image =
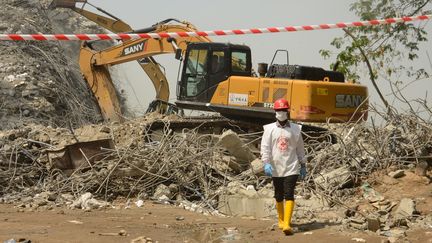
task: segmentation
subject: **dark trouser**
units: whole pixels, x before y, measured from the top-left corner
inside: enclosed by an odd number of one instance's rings
[[[286,200],[294,200],[294,192],[296,184],[298,177],[298,175],[290,175],[292,176],[282,177],[272,177],[275,191],[275,196],[274,196],[277,202],[281,202],[285,199]]]

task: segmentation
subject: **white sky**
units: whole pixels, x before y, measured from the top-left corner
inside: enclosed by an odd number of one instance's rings
[[[123,1],[113,0],[90,0],[91,3],[108,11],[128,23],[135,29],[148,27],[155,23],[168,18],[175,18],[188,21],[201,30],[234,29],[272,27],[357,21],[359,18],[349,11],[349,6],[352,0],[329,0],[325,1],[309,0],[251,0],[247,1],[239,0],[217,0],[213,1],[191,0],[176,1],[172,0],[160,1],[127,0]],[[251,47],[252,51],[253,66],[256,71],[258,62],[270,62],[276,49],[288,49],[290,56],[290,64],[295,64],[321,67],[327,69],[333,60],[324,60],[319,54],[319,49],[326,49],[335,50],[329,45],[334,37],[339,37],[343,35],[343,31],[339,29],[333,30],[307,31],[302,32],[259,35],[253,35],[213,37],[212,41],[245,44]],[[124,89],[130,94],[129,104],[136,111],[145,111],[149,102],[154,99],[155,95],[151,82],[136,63],[126,65],[120,65],[116,70]],[[178,68],[178,62],[173,55],[155,57],[166,69],[171,91],[171,101],[175,101],[175,90]],[[408,98],[412,99],[425,97],[426,91],[430,92],[427,100],[432,104],[432,78],[414,83],[404,90]],[[416,65],[422,66],[432,75],[432,64],[428,61],[427,52],[432,60],[432,42],[430,41],[421,47],[420,58]],[[372,102],[381,103],[369,79],[365,78],[359,82],[368,86]],[[387,86],[387,81],[379,80],[379,85],[383,88],[383,93],[387,94],[391,91]],[[432,34],[432,23],[428,23],[425,30]],[[389,102],[394,101],[388,96]],[[432,38],[430,33],[428,38]]]

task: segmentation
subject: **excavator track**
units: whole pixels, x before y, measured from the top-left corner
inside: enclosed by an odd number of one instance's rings
[[[196,116],[194,117],[184,117],[173,120],[157,120],[150,124],[147,129],[149,130],[151,140],[158,141],[164,133],[182,132],[185,129],[196,129],[198,133],[207,134],[214,134],[219,135],[229,129],[241,135],[244,134],[255,134],[255,136],[249,138],[251,145],[256,148],[259,148],[260,138],[262,135],[263,125],[267,123],[255,123],[230,119],[220,116],[206,117],[208,116]],[[337,143],[336,137],[327,130],[328,129],[307,124],[301,124],[302,126],[303,138],[306,145],[315,147],[316,144],[321,144],[322,142]]]

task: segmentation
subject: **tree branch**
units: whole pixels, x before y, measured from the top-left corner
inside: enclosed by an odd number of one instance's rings
[[[374,87],[379,95],[387,110],[387,112],[388,116],[391,112],[391,110],[387,101],[384,97],[379,88],[375,80],[375,75],[374,75],[372,67],[366,54],[363,49],[359,46],[356,47],[360,50],[360,51],[364,59],[369,71],[371,81]],[[350,36],[353,40],[354,41],[356,41],[356,37],[348,30],[344,28],[345,33]]]

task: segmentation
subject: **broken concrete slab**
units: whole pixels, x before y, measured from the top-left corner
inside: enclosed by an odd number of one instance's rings
[[[153,195],[154,200],[155,199],[158,199],[162,197],[162,196],[166,196],[168,199],[172,197],[172,195],[171,191],[169,187],[163,184],[161,184],[157,186]]]
[[[367,227],[366,223],[362,223],[360,224],[356,222],[350,222],[349,225],[350,227],[358,230],[362,230],[362,231],[366,229]]]
[[[238,163],[237,159],[235,157],[231,156],[227,156],[223,155],[225,156],[221,156],[222,160],[222,162],[228,166],[229,168],[238,173],[239,173],[245,170],[246,166],[244,164]]]
[[[368,230],[373,231],[371,232],[375,232],[380,229],[380,221],[378,217],[373,216],[369,216],[367,219],[367,226]]]
[[[381,235],[389,237],[396,239],[401,238],[406,236],[406,231],[400,228],[395,228],[388,231],[385,231],[381,232]]]
[[[221,195],[219,198],[219,211],[225,215],[236,216],[251,216],[257,218],[261,218],[272,217],[276,215],[275,204],[275,199],[266,197],[258,197],[250,198],[246,196],[237,194],[238,195]]]
[[[394,217],[395,215],[395,219],[405,219],[410,217],[416,212],[415,203],[412,199],[408,198],[403,198],[400,202],[398,207],[395,212]]]
[[[341,188],[348,184],[352,182],[352,175],[348,167],[344,166],[342,167],[324,174],[317,175],[315,180],[314,181],[316,185],[326,188],[335,187]]]
[[[249,163],[256,159],[256,157],[249,148],[243,142],[236,133],[231,130],[227,130],[229,131],[224,132],[219,138],[218,144],[222,146],[226,149],[227,149],[230,154],[235,157],[238,163],[244,166],[249,167]]]
[[[264,170],[263,163],[261,159],[257,158],[258,159],[253,160],[250,165],[252,170],[255,175],[264,175]]]

